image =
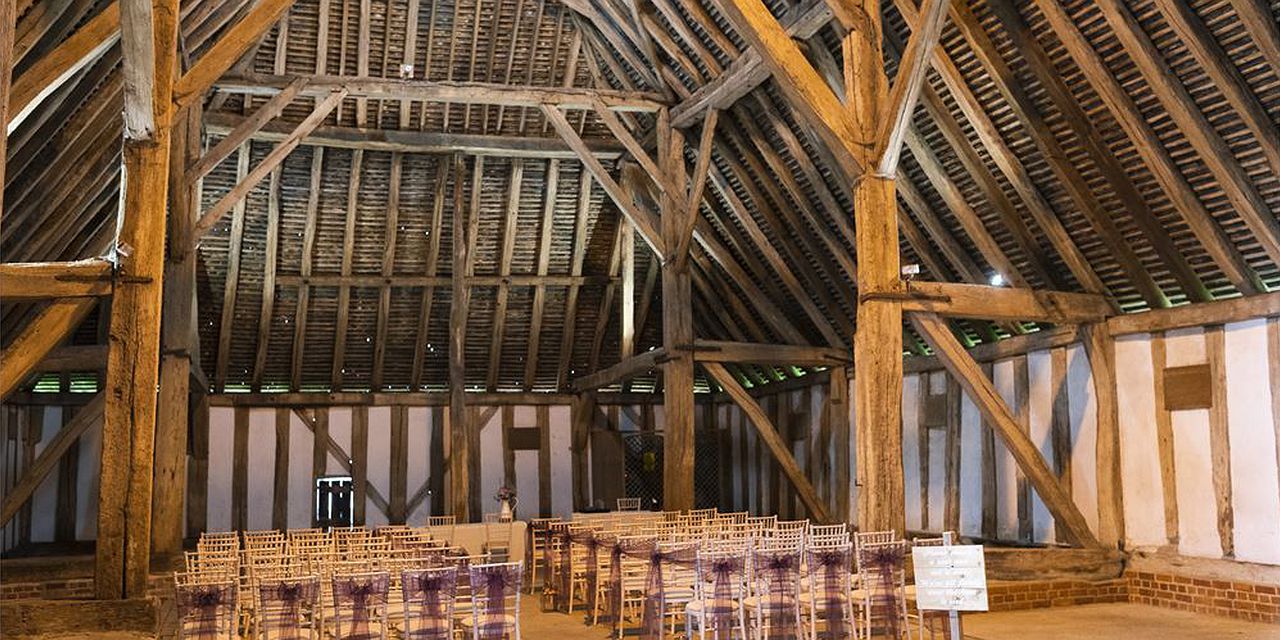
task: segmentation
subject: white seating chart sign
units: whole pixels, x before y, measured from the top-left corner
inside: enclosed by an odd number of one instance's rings
[[[953,545],[949,546],[922,546],[912,548],[917,605],[920,610],[984,611],[989,608],[983,549],[982,545]]]

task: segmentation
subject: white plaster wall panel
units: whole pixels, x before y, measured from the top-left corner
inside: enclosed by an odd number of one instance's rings
[[[55,536],[58,486],[58,469],[60,465],[56,465],[45,478],[33,493],[31,498],[32,514],[30,537],[31,542],[52,542]],[[36,457],[41,454],[62,426],[63,407],[49,406],[44,409],[40,426],[41,438],[34,448]]]
[[[311,526],[314,508],[314,482],[312,465],[313,459],[314,435],[299,416],[291,410],[290,414],[289,449],[290,454],[288,479],[288,507],[287,512],[288,526],[292,528],[306,528]]]
[[[930,531],[942,532],[945,528],[946,466],[946,433],[944,429],[929,429],[929,489],[928,502]]]
[[[408,465],[406,502],[419,490],[429,479],[431,413],[430,409],[422,407],[412,407],[407,410],[407,455]],[[425,522],[430,510],[430,498],[426,497],[410,512],[406,514],[407,522],[415,525]]]
[[[328,428],[329,435],[339,447],[349,455],[351,454],[352,409],[348,407],[334,407],[329,409]],[[348,472],[336,455],[330,452],[325,473],[331,475],[344,475]]]
[[[1028,391],[1030,426],[1030,436],[1048,466],[1053,469],[1053,445],[1052,441],[1053,403],[1055,391],[1052,384],[1052,357],[1050,351],[1035,351],[1027,355],[1029,387]],[[1033,540],[1039,542],[1053,541],[1055,534],[1053,519],[1040,496],[1033,488],[1031,494],[1031,511]]]
[[[1001,539],[1016,540],[1018,536],[1017,466],[1002,439],[998,434],[995,440],[994,458],[996,474],[996,489],[997,533]],[[993,369],[993,382],[998,392],[1016,416],[1018,409],[1015,387],[1015,360],[1004,360],[995,363]]]
[[[227,531],[231,529],[231,502],[232,470],[234,454],[234,409],[219,407],[211,407],[209,411],[209,438],[208,487],[206,517],[206,524],[209,531]]]
[[[1217,529],[1217,513],[1212,477],[1208,410],[1184,410],[1172,412],[1176,477],[1176,490],[1179,514],[1179,549],[1182,554],[1204,557],[1220,557],[1222,552]],[[1198,328],[1166,333],[1167,366],[1186,366],[1206,362],[1203,331]]]
[[[517,518],[527,519],[540,516],[540,492],[538,478],[538,450],[517,450],[515,454],[516,487],[518,496],[517,509]],[[492,503],[492,493],[481,497],[487,504]]]
[[[77,475],[78,494],[76,505],[76,540],[92,540],[96,538],[99,491],[101,447],[101,419],[95,425],[88,428],[82,435],[79,441],[79,457]]]
[[[1068,348],[1067,382],[1069,386],[1070,426],[1072,449],[1070,458],[1072,467],[1072,497],[1091,529],[1096,532],[1098,520],[1096,447],[1097,422],[1096,395],[1092,382],[1090,367],[1083,347],[1075,345]]]
[[[549,408],[550,440],[550,462],[553,515],[567,519],[571,518],[573,507],[573,496],[571,438],[571,411],[569,406],[553,406]]]
[[[921,530],[921,524],[920,461],[920,455],[918,439],[919,427],[919,413],[921,393],[920,387],[928,381],[922,380],[922,375],[910,375],[903,378],[902,410],[902,443],[904,502],[907,529]]]
[[[275,444],[276,446],[274,409],[251,409],[249,413],[246,505],[247,525],[250,530],[271,529],[274,498]]]
[[[505,483],[505,478],[502,437],[503,421],[501,408],[492,414],[491,418],[484,425],[479,425],[480,431],[479,443],[480,447],[479,456],[480,467],[479,486],[472,488],[480,493],[482,509],[486,512],[495,511],[498,505],[492,498]],[[537,423],[527,419],[520,411],[524,407],[517,407],[514,425],[518,427],[532,426]]]
[[[391,444],[390,430],[391,407],[371,407],[368,411],[368,429],[366,465],[366,478],[390,503],[392,499],[390,491]],[[368,527],[382,526],[389,523],[387,516],[366,495],[365,522]]]
[[[981,456],[983,431],[981,417],[977,407],[970,399],[968,395],[962,392],[960,406],[961,410],[960,501],[960,534],[972,536],[981,535],[983,491],[981,474],[982,466]]]
[[[1121,337],[1116,339],[1117,390],[1120,436],[1121,470],[1126,539],[1129,547],[1166,545],[1163,493],[1155,415],[1156,407],[1151,342],[1148,333]]]
[[[1225,329],[1225,351],[1228,428],[1231,469],[1235,558],[1239,560],[1280,565],[1280,481],[1277,477],[1276,434],[1271,408],[1271,395],[1276,392],[1269,377],[1266,319],[1227,325]]]

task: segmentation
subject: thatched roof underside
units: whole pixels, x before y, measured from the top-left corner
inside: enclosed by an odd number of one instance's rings
[[[966,0],[952,13],[918,107],[899,174],[903,263],[920,263],[925,279],[983,283],[997,273],[1021,287],[1083,291],[1081,261],[1125,312],[1280,288],[1280,263],[1257,231],[1275,223],[1280,203],[1280,2],[1247,0]],[[447,387],[448,333],[455,177],[449,154],[351,147],[303,145],[206,236],[199,249],[199,314],[202,366],[216,390],[441,390]],[[674,106],[716,80],[748,49],[716,0],[636,0],[633,13],[625,0],[299,0],[235,72],[400,77],[410,59],[413,78],[643,90],[667,94]],[[461,203],[478,213],[473,278],[493,277],[473,286],[467,334],[468,389],[560,391],[576,376],[619,360],[619,212],[576,160],[466,155]],[[849,180],[771,78],[720,113],[703,215],[734,259],[736,275],[702,253],[694,258],[695,321],[699,337],[784,343],[736,278],[748,277],[812,344],[850,345],[856,298]],[[121,120],[119,50],[116,46],[49,97],[10,137],[0,247],[5,261],[54,261],[102,254],[111,244],[118,196]],[[348,98],[321,126],[359,138],[370,130],[557,138],[537,109]],[[20,1],[15,77],[106,4],[87,0]],[[245,7],[239,0],[196,0],[184,9],[183,51],[193,61]],[[656,259],[637,235],[638,352],[661,343],[661,321]],[[209,208],[273,147],[272,140],[254,140],[214,169],[203,181],[203,208]],[[215,92],[205,105],[206,148],[266,99]],[[916,12],[913,0],[883,0],[887,70],[892,79]],[[827,21],[801,41],[814,66],[839,85],[841,27]],[[964,321],[956,325],[975,344],[1036,327]],[[568,112],[585,139],[617,151],[618,145],[594,113]],[[309,114],[316,101],[300,97],[270,126],[285,133]],[[809,2],[767,2],[782,22],[823,9]],[[10,336],[32,313],[29,305],[5,304],[0,329]],[[801,372],[743,367],[744,381],[759,384]],[[502,283],[500,276],[564,276],[553,284]],[[1171,73],[1157,82],[1142,69],[1146,52]],[[641,141],[655,124],[649,115],[629,119]],[[687,161],[692,168],[700,120],[688,130]],[[268,256],[268,231],[278,219],[277,254]],[[641,377],[630,388],[648,390],[661,380]],[[307,225],[314,226],[315,245],[303,251]],[[780,268],[796,274],[793,286],[776,277]],[[274,256],[274,289],[262,288]],[[1100,58],[1093,67],[1078,45]],[[1083,259],[1071,262],[1065,244]],[[912,352],[924,346],[909,334]]]

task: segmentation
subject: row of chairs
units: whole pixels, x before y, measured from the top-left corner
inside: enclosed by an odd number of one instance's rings
[[[180,636],[208,639],[226,637],[380,638],[393,631],[407,637],[452,638],[456,629],[475,638],[518,637],[518,593],[523,575],[523,563],[497,562],[491,550],[474,556],[447,540],[433,537],[443,524],[426,527],[385,527],[378,529],[300,530],[205,534],[186,558],[186,571],[175,573],[175,596],[178,605]],[[496,610],[508,624],[497,625]],[[486,586],[477,592],[471,588],[475,582]],[[492,586],[501,585],[501,598]]]

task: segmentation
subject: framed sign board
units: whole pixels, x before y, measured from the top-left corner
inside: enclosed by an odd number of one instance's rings
[[[988,611],[988,598],[983,549],[981,545],[940,546],[916,547],[912,549],[916,590],[917,605],[920,610],[974,611]]]

